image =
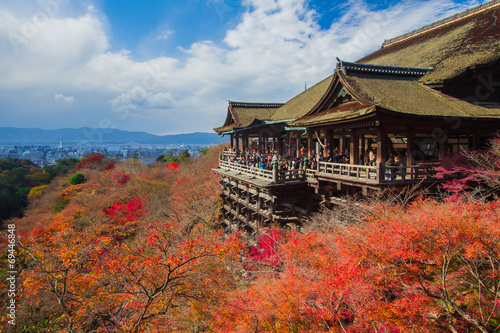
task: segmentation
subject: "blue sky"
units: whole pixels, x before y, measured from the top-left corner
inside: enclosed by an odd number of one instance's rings
[[[14,1],[0,0],[0,127],[9,126],[29,128],[36,127],[48,129],[90,127],[102,129],[113,128],[148,132],[159,135],[200,131],[208,132],[224,123],[228,100],[255,102],[285,102],[302,91],[305,83],[309,86],[332,74],[336,58],[353,61],[379,48],[384,39],[391,38],[484,2],[476,0],[415,0],[411,1],[311,0],[36,0]]]

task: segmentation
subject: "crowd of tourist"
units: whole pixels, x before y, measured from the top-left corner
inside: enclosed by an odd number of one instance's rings
[[[275,152],[271,152],[260,154],[256,150],[242,152],[238,149],[234,150],[230,149],[224,149],[224,153],[232,153],[230,154],[223,154],[225,161],[266,170],[272,170],[275,163],[279,170],[286,170],[309,169],[316,170],[319,162],[343,163],[348,164],[350,160],[349,150],[342,151],[336,147],[332,155],[324,156],[321,153],[319,157],[313,152],[312,156],[307,156],[307,153],[302,148],[301,157],[291,158],[288,156],[283,156]],[[406,158],[404,153],[400,151],[393,151],[384,166],[402,166],[406,165]],[[360,154],[358,163],[359,165],[376,166],[376,154],[375,150],[369,150],[364,154]]]

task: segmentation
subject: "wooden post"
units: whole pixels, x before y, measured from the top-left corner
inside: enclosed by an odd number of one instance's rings
[[[240,214],[240,190],[238,185],[237,183],[235,188],[236,200],[236,217],[238,218]]]
[[[300,158],[301,156],[301,134],[300,129],[298,132],[297,130],[296,139],[297,143],[296,144],[297,158]]]
[[[287,158],[291,158],[291,133],[292,132],[288,131],[286,133],[286,143],[285,143],[287,147],[286,155]]]
[[[234,145],[234,135],[232,132],[230,135],[230,148],[233,149]]]
[[[259,132],[259,149],[258,153],[261,154],[262,154],[264,144],[263,140],[263,136],[261,132]]]
[[[443,133],[443,136],[437,141],[439,151],[438,152],[438,159],[441,161],[443,161],[445,157],[445,154],[447,146],[447,137],[448,137],[447,133]]]
[[[246,152],[248,148],[248,135],[246,134],[244,134],[242,140],[243,140],[242,144],[242,148],[243,156],[246,156]]]
[[[312,156],[313,146],[313,134],[311,130],[308,131],[307,144],[307,156],[310,157]]]
[[[360,135],[359,142],[359,151],[358,163],[361,165],[365,165],[366,147],[366,142],[365,135]],[[359,157],[362,157],[361,160]]]
[[[359,135],[357,135],[354,131],[351,133],[350,142],[350,164],[355,165],[359,164]]]
[[[385,179],[385,174],[384,165],[383,163],[378,161],[376,165],[377,165],[377,180],[379,184],[383,182]]]
[[[387,141],[388,139],[387,134],[388,134],[386,130],[382,128],[378,128],[377,131],[377,162],[381,162],[384,166],[387,159]]]
[[[343,152],[345,148],[345,136],[343,133],[340,135],[339,142],[339,147],[338,147],[340,152]]]
[[[260,214],[261,206],[260,190],[261,189],[257,188],[257,194],[256,201],[257,199],[256,207],[259,214]]]
[[[282,156],[284,151],[283,142],[282,136],[280,135],[277,136],[278,144],[278,155],[281,155]]]
[[[333,143],[333,134],[332,130],[326,130],[325,133],[325,142],[324,157],[327,157],[328,155],[333,156],[333,147],[332,149]]]
[[[415,156],[416,152],[415,143],[415,131],[412,127],[408,129],[407,142],[407,154],[406,158],[407,160],[406,162],[407,166],[411,166],[415,164]]]
[[[480,145],[480,135],[478,131],[479,130],[474,130],[472,140],[472,149],[475,150],[479,150],[481,148]]]
[[[273,164],[273,183],[275,183],[275,185],[278,181],[278,161],[274,161]]]
[[[246,185],[246,222],[247,226],[249,224],[251,215],[250,214],[250,194],[249,187],[250,186]]]

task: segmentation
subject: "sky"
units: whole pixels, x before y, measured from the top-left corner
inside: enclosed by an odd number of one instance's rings
[[[354,61],[380,48],[384,40],[397,36],[484,2],[480,0],[407,0],[400,1],[326,0],[26,0],[20,1],[0,0],[0,127],[42,128],[47,129],[92,127],[104,131],[110,128],[132,131],[143,131],[158,135],[199,132],[211,132],[213,128],[222,126],[227,112],[228,100],[243,102],[285,102],[333,73],[337,58],[348,61]]]

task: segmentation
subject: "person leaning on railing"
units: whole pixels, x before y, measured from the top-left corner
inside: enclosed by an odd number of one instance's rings
[[[394,168],[389,168],[391,169],[386,169],[385,173],[386,175],[386,180],[394,180],[395,176],[396,169]],[[393,155],[390,155],[389,159],[386,161],[385,166],[388,167],[392,167],[396,165],[395,163],[395,159]]]

